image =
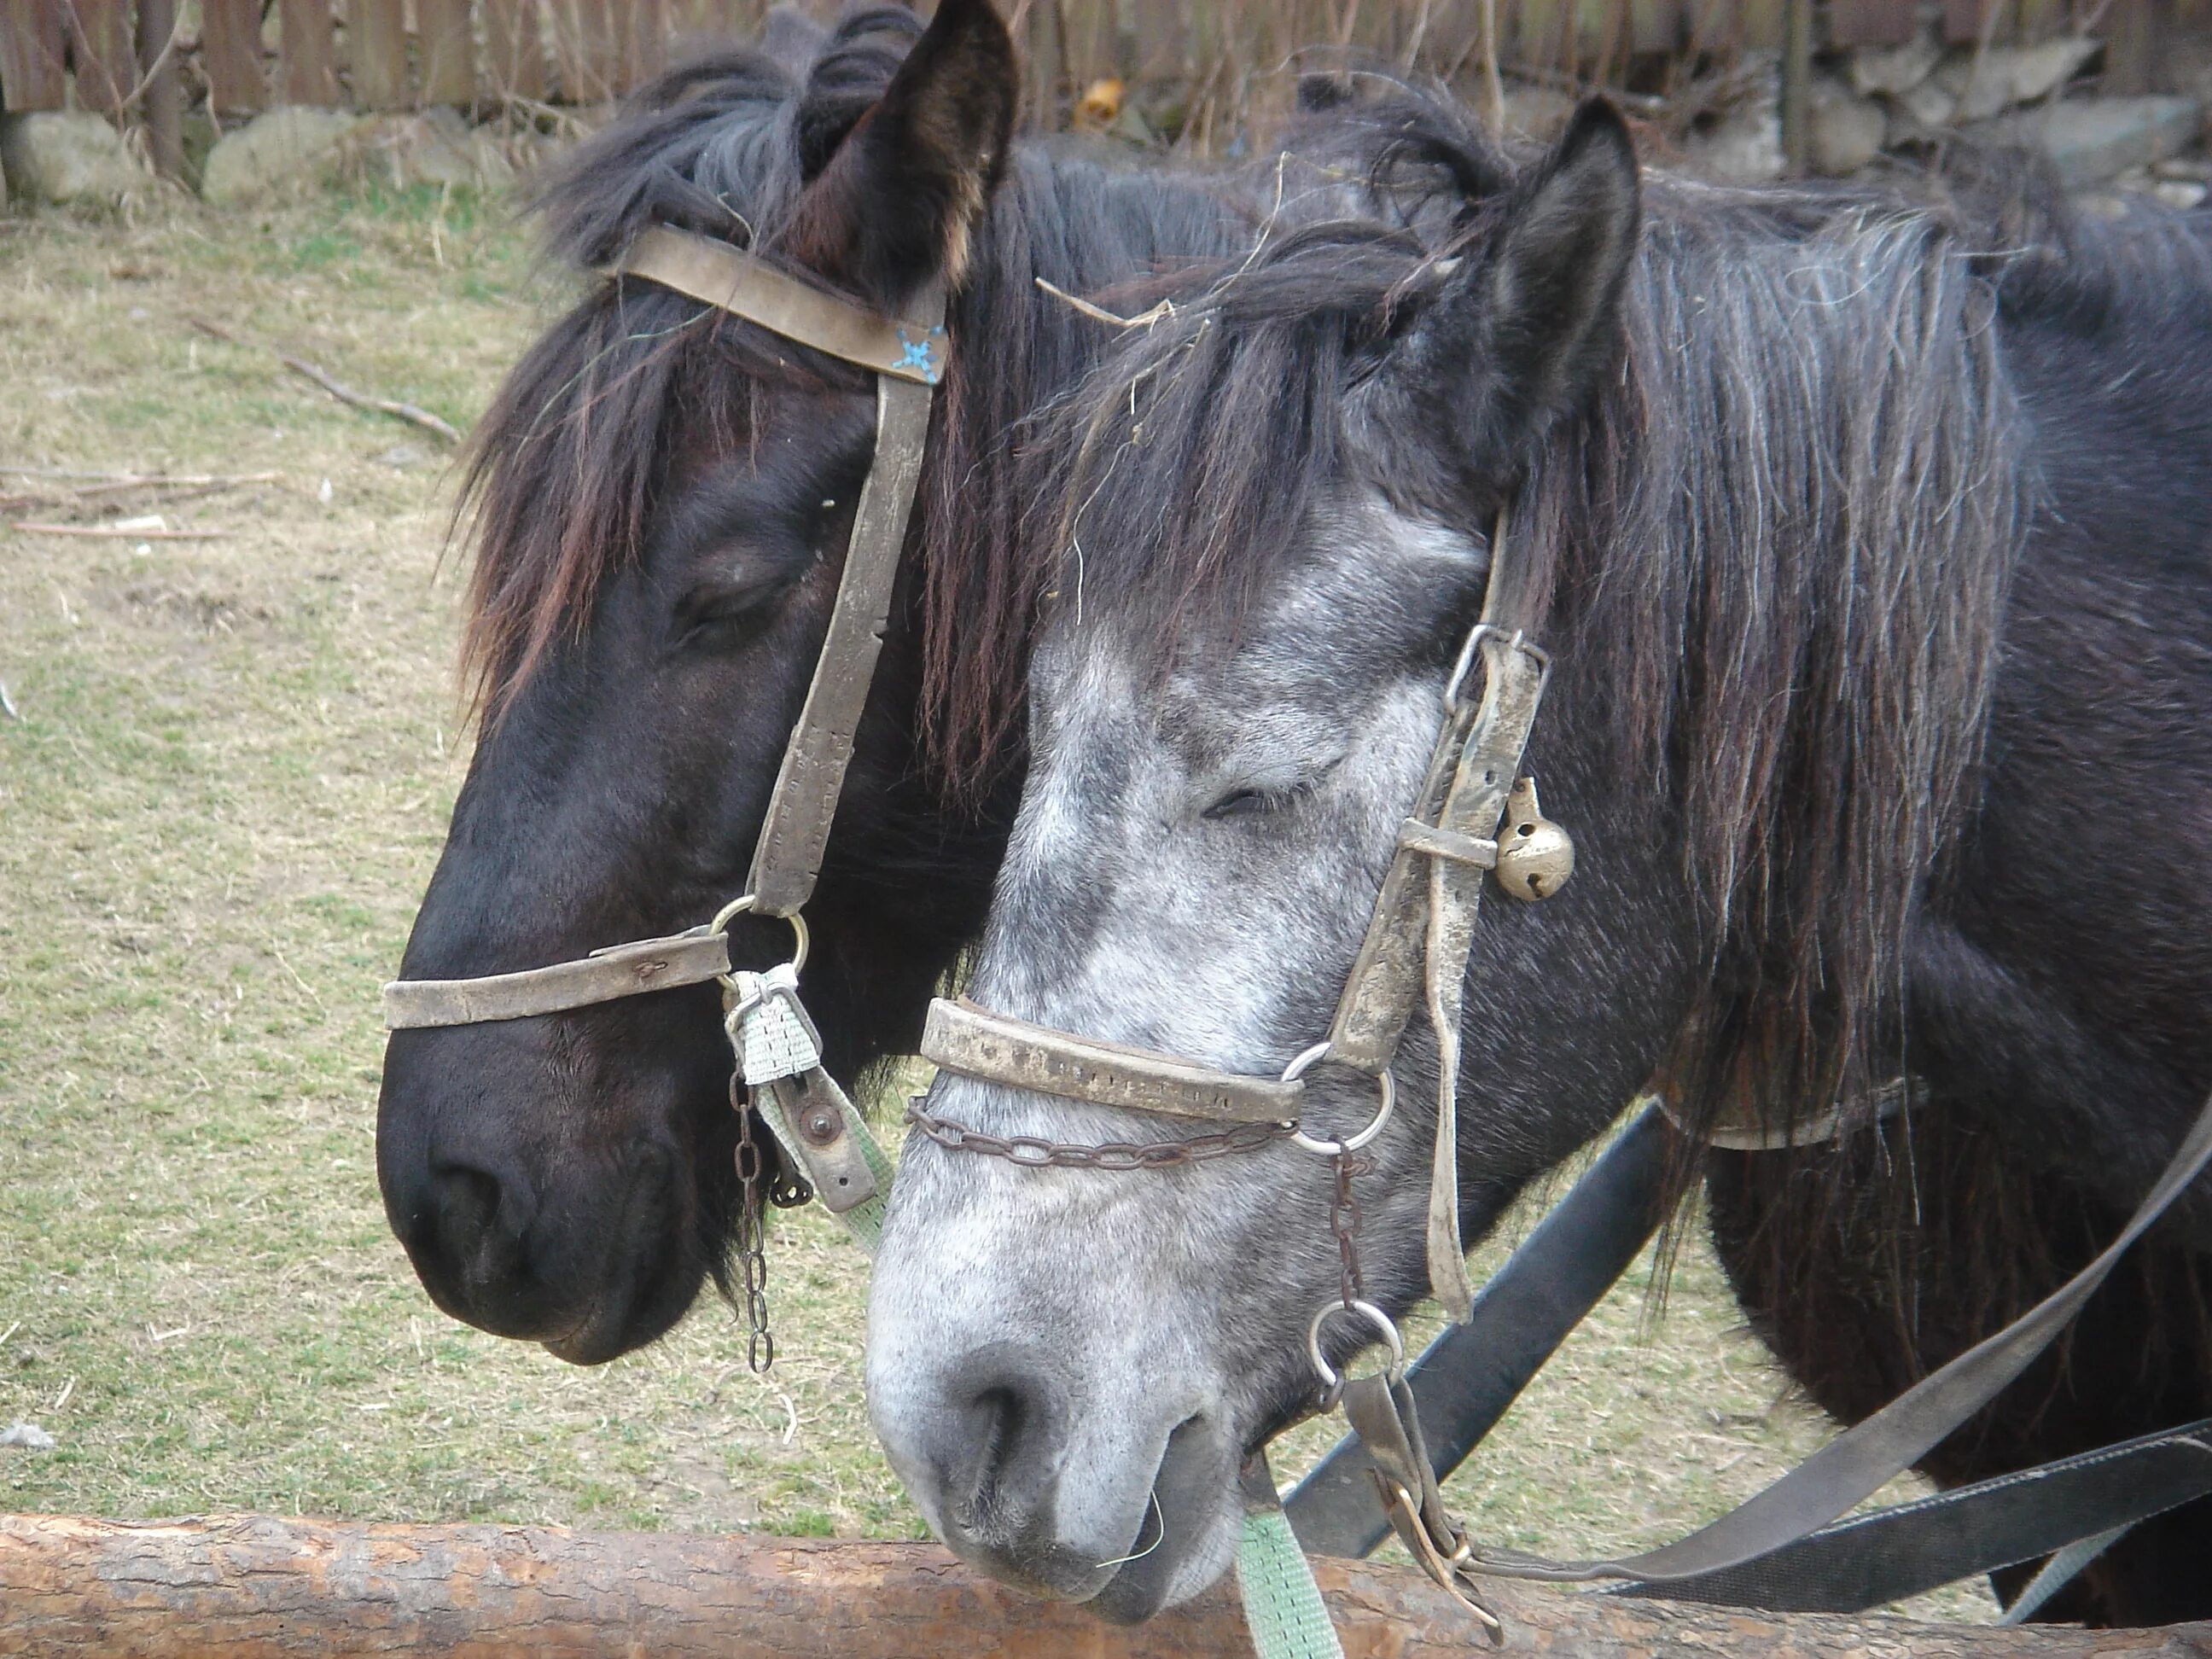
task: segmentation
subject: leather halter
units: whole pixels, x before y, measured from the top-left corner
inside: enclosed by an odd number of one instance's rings
[[[1509,892],[1531,901],[1553,893],[1572,872],[1572,842],[1537,809],[1534,784],[1519,769],[1549,673],[1550,657],[1532,642],[1533,600],[1509,551],[1509,515],[1501,512],[1493,528],[1483,615],[1465,642],[1443,697],[1443,718],[1421,789],[1398,834],[1396,849],[1326,1038],[1276,1079],[1222,1072],[1189,1060],[1109,1044],[986,1010],[963,1000],[933,1001],[921,1045],[922,1055],[946,1072],[1092,1103],[1217,1121],[1294,1121],[1304,1094],[1299,1074],[1323,1057],[1375,1075],[1389,1091],[1390,1066],[1417,1002],[1424,1000],[1440,1046],[1437,1130],[1432,1156],[1427,1251],[1432,1289],[1447,1312],[1463,1322],[1472,1305],[1459,1228],[1455,1099],[1462,986],[1486,872],[1494,871]],[[1479,697],[1464,695],[1478,660],[1485,672]],[[1301,1135],[1300,1143],[1319,1152],[1344,1148]],[[1504,848],[1498,836],[1510,805],[1513,809]]]
[[[734,246],[659,225],[639,234],[608,275],[647,280],[877,374],[878,422],[873,457],[857,507],[828,630],[801,713],[787,743],[751,864],[744,908],[794,921],[813,890],[888,620],[890,599],[921,468],[933,396],[947,363],[944,291],[934,285],[920,296],[908,318],[895,319],[812,288]],[[451,1026],[532,1017],[728,976],[727,939],[717,926],[609,947],[585,957],[514,973],[452,980],[393,981],[383,988],[387,1030]]]

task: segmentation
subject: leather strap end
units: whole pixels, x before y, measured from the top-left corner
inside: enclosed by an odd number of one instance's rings
[[[824,353],[878,374],[932,387],[941,380],[948,357],[942,289],[933,289],[923,296],[915,318],[894,319],[813,288],[729,243],[664,226],[653,226],[638,234],[613,267],[614,274],[642,277]]]

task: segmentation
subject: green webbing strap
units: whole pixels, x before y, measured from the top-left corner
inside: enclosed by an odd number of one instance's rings
[[[1239,1479],[1244,1510],[1236,1573],[1251,1641],[1259,1659],[1343,1659],[1343,1652],[1310,1564],[1283,1513],[1264,1451],[1249,1460]]]
[[[1245,1506],[1236,1569],[1251,1640],[1257,1659],[1343,1659],[1343,1654],[1311,1568],[1285,1516],[1263,1453],[1248,1462],[1239,1482]],[[846,1125],[878,1182],[875,1195],[836,1217],[862,1250],[872,1257],[878,1252],[892,1172],[890,1160],[863,1117],[839,1089],[837,1095]],[[778,1085],[760,1091],[762,1115],[796,1167],[804,1169]]]
[[[815,1090],[834,1095],[847,1133],[859,1148],[876,1182],[875,1193],[860,1204],[834,1214],[860,1249],[872,1258],[878,1251],[893,1171],[889,1158],[858,1109],[825,1073],[811,1080]],[[758,1091],[756,1097],[760,1112],[785,1154],[789,1168],[804,1172],[809,1165],[788,1116],[787,1091],[795,1080],[786,1079]]]

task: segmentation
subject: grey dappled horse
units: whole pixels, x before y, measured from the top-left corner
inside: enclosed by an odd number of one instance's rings
[[[1740,192],[1640,177],[1619,118],[1593,104],[1540,161],[1508,162],[1444,107],[1406,97],[1366,111],[1392,194],[1452,198],[1447,235],[1348,223],[1278,234],[1151,310],[1036,435],[1027,532],[1058,570],[1030,668],[1030,770],[969,991],[987,1006],[1064,1029],[1271,1077],[1326,1030],[1435,737],[1444,680],[1479,609],[1498,516],[1547,602],[1555,672],[1528,764],[1580,851],[1573,883],[1542,906],[1486,905],[1468,969],[1459,1154],[1468,1239],[1656,1080],[1692,1127],[1725,1110],[1785,1124],[1844,1103],[1856,1129],[1836,1146],[1710,1160],[1717,1234],[1753,1318],[1820,1402],[1855,1418],[2046,1291],[2118,1227],[2212,1081],[2212,299],[2208,225],[2145,206],[2081,218],[1999,177],[1953,201],[1857,187]],[[1231,1558],[1240,1460],[1312,1404],[1306,1321],[1337,1289],[1327,1164],[1285,1146],[1164,1170],[1028,1170],[912,1138],[895,1189],[872,1303],[868,1394],[886,1448],[933,1526],[966,1556],[1011,1580],[1131,1619],[1194,1593]],[[2079,1334],[1927,1462],[1945,1481],[1992,1473],[2212,1413],[2211,1195],[2197,1194],[2096,1301]],[[1395,1312],[1419,1297],[1433,1047],[1417,1028],[1400,1060],[1401,1109],[1364,1183],[1367,1290]],[[2212,1518],[2202,1504],[2139,1528],[2046,1615],[2136,1622],[2212,1612]],[[942,1074],[928,1109],[990,1133],[1103,1143],[1190,1131]],[[1326,1065],[1307,1077],[1315,1133],[1347,1133],[1374,1111],[1373,1081]],[[1902,1073],[1917,1080],[1911,1109],[1876,1127],[1857,1109]]]

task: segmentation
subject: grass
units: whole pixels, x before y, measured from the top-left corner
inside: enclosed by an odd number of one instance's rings
[[[137,1516],[229,1508],[408,1520],[468,1519],[902,1537],[921,1532],[870,1438],[859,1391],[865,1264],[817,1212],[778,1218],[771,1269],[780,1359],[770,1380],[749,1375],[734,1316],[712,1302],[654,1350],[589,1371],[449,1322],[428,1305],[384,1224],[373,1174],[378,983],[394,964],[465,763],[450,688],[459,572],[439,562],[451,485],[423,434],[332,402],[258,349],[206,339],[191,318],[300,353],[344,380],[467,423],[561,293],[532,277],[524,239],[499,201],[422,191],[338,198],[249,216],[170,203],[135,221],[14,220],[0,232],[0,459],[12,466],[276,474],[272,480],[160,509],[217,539],[137,543],[0,532],[0,675],[21,718],[0,720],[0,1421],[35,1420],[58,1439],[52,1452],[0,1451],[0,1507]],[[1744,1334],[1709,1260],[1691,1256],[1656,1328],[1634,1273],[1573,1339],[1452,1488],[1482,1537],[1577,1553],[1659,1542],[1753,1491],[1826,1435]],[[1313,1426],[1284,1449],[1278,1472],[1294,1475],[1333,1436]],[[1932,1611],[1985,1617],[1986,1598],[1955,1591]]]

